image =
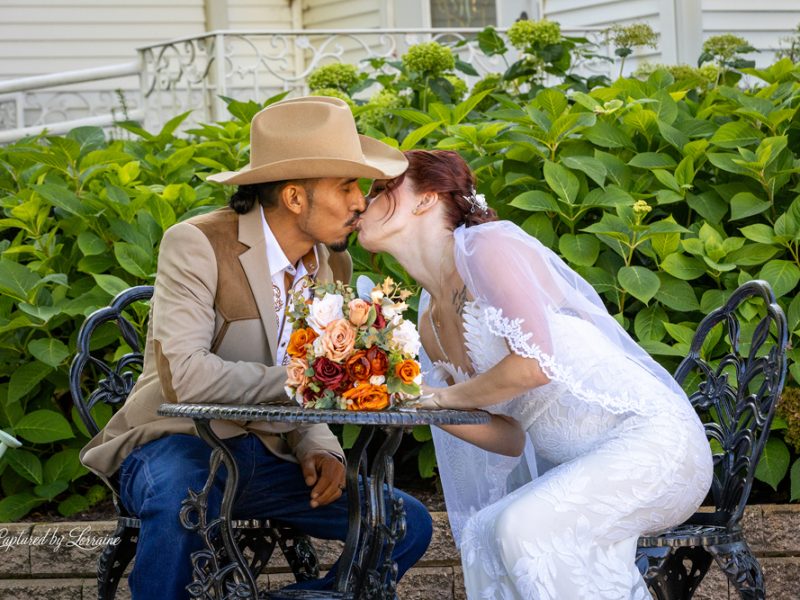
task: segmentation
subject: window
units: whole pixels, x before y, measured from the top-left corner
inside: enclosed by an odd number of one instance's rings
[[[430,0],[431,26],[437,28],[476,27],[497,26],[497,13],[496,0]]]

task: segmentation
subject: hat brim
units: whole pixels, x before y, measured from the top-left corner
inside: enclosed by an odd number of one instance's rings
[[[253,168],[250,164],[237,171],[230,171],[210,175],[207,179],[215,182],[232,185],[254,184],[297,179],[309,179],[327,177],[351,177],[375,179],[389,179],[401,175],[407,168],[408,162],[402,152],[369,136],[359,135],[364,162],[337,158],[323,157],[306,157],[279,161]]]

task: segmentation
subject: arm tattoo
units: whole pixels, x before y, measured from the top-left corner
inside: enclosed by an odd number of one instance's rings
[[[453,291],[452,298],[452,303],[455,307],[456,311],[459,316],[463,315],[464,307],[466,302],[467,294],[467,290],[465,285],[459,290]]]

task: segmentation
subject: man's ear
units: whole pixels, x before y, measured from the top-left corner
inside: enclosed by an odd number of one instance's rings
[[[439,202],[439,196],[437,192],[426,192],[417,197],[417,202],[414,209],[414,214],[420,214],[428,210],[434,206]]]
[[[280,192],[280,202],[291,212],[295,214],[299,214],[307,204],[308,200],[306,191],[303,186],[297,183],[291,182],[283,187]]]

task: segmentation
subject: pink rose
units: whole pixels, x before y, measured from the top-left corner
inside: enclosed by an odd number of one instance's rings
[[[328,324],[322,339],[322,346],[325,356],[329,359],[336,362],[341,362],[348,358],[353,351],[356,337],[356,329],[350,322],[344,319],[339,319]]]
[[[287,367],[287,376],[286,385],[293,388],[302,393],[308,383],[309,379],[305,373],[309,366],[306,360],[298,357],[293,357]]]
[[[365,324],[368,318],[370,308],[370,304],[361,299],[354,299],[348,303],[349,319],[350,322],[357,327]]]

